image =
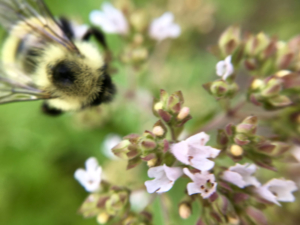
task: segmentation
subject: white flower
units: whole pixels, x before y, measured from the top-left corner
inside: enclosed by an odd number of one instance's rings
[[[153,193],[155,192],[160,193],[169,191],[172,187],[174,183],[183,173],[182,174],[182,169],[178,167],[169,167],[164,164],[163,166],[159,166],[150,168],[148,171],[148,176],[151,178],[155,178],[154,180],[148,181],[145,182],[145,185],[149,193]]]
[[[89,28],[90,27],[86,24],[79,25],[76,23],[71,23],[71,27],[74,34],[75,39],[80,39],[80,41],[87,32]]]
[[[206,158],[214,158],[219,154],[220,150],[205,145],[209,139],[209,137],[205,132],[201,132],[185,140],[178,143],[172,145],[171,147],[171,151],[178,160],[187,165],[190,165],[199,170],[207,171],[208,170],[212,169],[214,166],[214,162]]]
[[[256,170],[256,166],[253,164],[249,165],[248,163],[243,165],[239,164],[236,164],[236,165],[229,168],[229,170],[225,171],[224,172],[222,178],[222,179],[235,185],[241,188],[252,185],[256,187],[260,186],[260,182],[253,176],[252,175]]]
[[[85,163],[86,170],[82,169],[77,169],[74,175],[75,179],[77,179],[82,186],[89,192],[94,192],[98,190],[100,186],[102,169],[98,164],[98,162],[96,158],[92,157],[88,159],[87,159]]]
[[[174,23],[173,24],[174,16],[171,12],[165,12],[161,17],[154,19],[150,25],[149,32],[150,37],[158,41],[161,41],[167,38],[176,38],[180,35],[181,31],[181,29],[179,25]]]
[[[150,196],[146,191],[142,190],[136,190],[138,191],[133,191],[130,196],[130,201],[131,209],[136,212],[140,212],[144,210],[144,208],[148,205],[150,200]]]
[[[116,155],[112,152],[112,148],[119,144],[122,140],[122,139],[119,135],[115,134],[108,134],[104,139],[102,146],[101,146],[103,154],[108,158],[114,160],[119,159],[119,158],[115,156]]]
[[[224,61],[219,61],[216,66],[216,71],[217,75],[222,77],[223,80],[226,80],[229,76],[233,74],[234,70],[234,68],[231,62],[231,60],[232,56],[230,55],[231,56],[227,56]]]
[[[215,178],[214,174],[210,174],[209,172],[205,171],[199,172],[194,174],[190,172],[188,168],[184,168],[183,171],[185,174],[191,178],[193,182],[192,183],[188,183],[187,188],[189,196],[190,195],[198,193],[201,193],[201,196],[204,198],[208,198],[216,191],[217,183],[215,182]]]
[[[122,12],[114,7],[109,3],[104,3],[102,6],[102,11],[97,10],[93,10],[90,14],[90,20],[94,25],[98,25],[102,28],[104,32],[108,33],[112,33],[121,34],[123,35],[128,33],[128,24],[126,19]]]
[[[270,202],[272,202],[278,205],[280,205],[281,204],[277,201],[288,202],[292,202],[296,199],[295,198],[292,193],[298,189],[296,185],[293,181],[281,179],[273,179],[260,187],[256,188],[255,192],[261,197],[266,200]]]

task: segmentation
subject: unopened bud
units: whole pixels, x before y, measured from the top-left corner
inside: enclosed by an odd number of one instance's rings
[[[147,151],[148,150],[154,150],[152,149],[156,148],[157,145],[156,142],[150,139],[145,139],[147,140],[143,140],[141,143],[141,145],[142,149]]]
[[[239,218],[235,217],[228,216],[227,218],[229,223],[230,224],[235,225],[239,225],[240,223]]]
[[[243,149],[238,145],[232,145],[230,149],[230,153],[234,156],[238,157],[242,155],[243,153]]]
[[[190,204],[186,203],[181,203],[179,207],[179,214],[182,219],[186,219],[189,218],[192,212],[191,213],[191,208]]]
[[[97,222],[100,224],[106,224],[108,221],[110,217],[110,215],[105,212],[100,213],[97,217]]]
[[[138,31],[142,31],[146,28],[147,24],[147,19],[146,15],[144,11],[140,10],[140,11],[133,12],[130,16],[130,21],[134,28]]]
[[[147,59],[148,55],[148,53],[147,49],[143,48],[139,48],[132,51],[132,60],[135,62],[139,62],[144,60]]]
[[[216,97],[220,97],[225,96],[228,90],[228,86],[227,83],[221,80],[217,81],[216,81],[211,84],[210,89],[211,93]]]
[[[120,143],[113,148],[112,147],[112,152],[117,156],[123,159],[127,159],[128,158],[127,156],[127,152],[128,154],[129,150],[128,148],[131,143],[129,140],[122,140]]]
[[[190,112],[190,109],[187,107],[183,107],[180,111],[178,115],[177,114],[177,119],[180,121],[184,119],[188,116],[189,116]]]
[[[241,133],[240,134],[236,134],[234,138],[234,142],[239,145],[245,145],[250,143],[250,142],[249,138],[245,135]]]
[[[251,87],[253,90],[257,90],[263,88],[265,84],[263,80],[259,79],[256,79],[252,82]]]
[[[147,165],[148,167],[152,167],[156,166],[157,160],[157,158],[154,158],[152,159],[148,161],[147,160]]]
[[[154,135],[155,135],[159,137],[163,136],[165,132],[163,128],[160,126],[155,126],[152,131]]]
[[[158,112],[159,110],[163,108],[163,103],[161,102],[157,102],[154,106],[154,110]]]
[[[283,95],[278,95],[280,96],[276,96],[270,99],[269,98],[269,102],[272,106],[277,107],[283,107],[291,105],[293,103],[288,97]]]
[[[265,97],[272,97],[278,95],[282,89],[282,81],[279,79],[271,78],[273,79],[269,80],[265,88],[262,90],[261,95]]]
[[[136,34],[134,37],[134,41],[133,39],[134,43],[134,44],[139,45],[141,45],[143,43],[144,39],[143,35],[141,34]]]
[[[276,77],[280,77],[280,78],[285,76],[291,74],[292,72],[288,70],[282,70],[278,71],[275,75]]]

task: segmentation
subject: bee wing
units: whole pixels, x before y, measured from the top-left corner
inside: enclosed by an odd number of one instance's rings
[[[52,96],[38,89],[37,89],[31,85],[23,84],[11,79],[4,77],[0,76],[0,104],[1,104],[24,101],[32,101],[44,99],[48,99],[52,98]]]
[[[56,21],[46,5],[42,0],[0,0],[0,22],[7,30],[11,30],[13,26],[17,24],[18,22],[23,21],[30,31],[32,31],[39,35],[43,36],[46,40],[51,41],[57,42],[66,48],[70,51],[80,54],[79,50],[77,48],[64,32],[60,25]],[[35,17],[35,21],[38,21],[38,23],[30,20]]]

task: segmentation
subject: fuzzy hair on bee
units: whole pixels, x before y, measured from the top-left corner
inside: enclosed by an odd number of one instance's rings
[[[107,68],[109,52],[103,33],[95,28],[88,29],[85,34],[80,36],[76,35],[76,26],[65,18],[55,19],[45,4],[42,0],[0,0],[0,23],[8,32],[8,36],[2,47],[0,79],[0,104],[23,101],[45,100],[42,108],[44,112],[50,115],[58,115],[65,111],[74,111],[97,105],[111,101],[116,91],[111,78],[107,72]],[[89,41],[91,36],[95,37],[102,47],[103,53],[100,52],[98,47]]]

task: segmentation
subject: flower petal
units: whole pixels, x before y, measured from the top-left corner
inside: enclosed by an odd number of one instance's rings
[[[193,183],[188,183],[187,186],[188,194],[191,195],[198,193],[201,193],[202,191],[198,185],[195,184],[197,183],[191,182]]]
[[[176,158],[178,160],[182,162],[183,163],[188,165],[189,164],[188,157],[187,152],[188,154],[188,146],[186,142],[184,141],[171,145],[171,151]]]
[[[186,142],[189,143],[187,144],[196,148],[200,146],[204,146],[209,140],[210,139],[209,135],[208,135],[204,132],[200,132],[202,133],[199,133],[190,137],[187,140],[186,138]]]
[[[97,159],[94,157],[90,157],[92,158],[87,159],[85,163],[86,170],[89,171],[93,171],[97,169],[99,165]]]
[[[163,164],[164,170],[168,179],[172,181],[178,180],[177,179],[181,176],[182,176],[183,173],[181,168],[179,167],[169,167],[164,164],[164,166]]]
[[[242,176],[238,173],[233,171],[227,171],[229,170],[225,171],[224,172],[222,178],[222,179],[235,185],[239,187],[240,188],[244,188],[246,186],[246,182],[244,181]]]

